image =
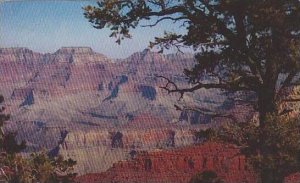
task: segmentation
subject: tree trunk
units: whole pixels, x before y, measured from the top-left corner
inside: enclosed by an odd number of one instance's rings
[[[265,85],[258,93],[258,106],[260,130],[259,140],[259,144],[260,144],[258,148],[260,155],[264,160],[269,155],[270,151],[266,145],[266,141],[265,137],[266,133],[265,132],[266,123],[267,117],[269,114],[273,114],[277,112],[276,108],[275,95],[275,89],[273,90],[268,83],[266,87]],[[283,179],[282,176],[278,175],[274,169],[272,170],[262,170],[261,172],[257,172],[260,174],[261,182],[264,183],[283,183]],[[262,164],[262,169],[266,168]]]
[[[283,183],[284,181],[284,176],[283,176],[279,174],[277,173],[279,172],[268,170],[266,171],[259,172],[261,173],[261,183]]]
[[[274,90],[266,87],[263,87],[258,93],[258,109],[259,115],[260,125],[262,128],[264,127],[266,118],[268,114],[272,114],[277,112],[275,98],[275,88]]]

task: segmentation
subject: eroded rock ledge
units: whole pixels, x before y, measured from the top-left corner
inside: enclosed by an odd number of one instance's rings
[[[110,182],[127,183],[137,182],[160,183],[187,183],[194,174],[206,170],[214,170],[226,183],[241,182],[256,182],[256,177],[251,168],[246,164],[244,156],[239,155],[239,149],[232,145],[216,143],[205,143],[205,144],[180,148],[175,150],[159,150],[151,152],[138,152],[136,156],[132,160],[122,161],[114,164],[110,169],[103,173],[95,174],[89,174],[82,176],[76,180],[80,183],[106,183]]]

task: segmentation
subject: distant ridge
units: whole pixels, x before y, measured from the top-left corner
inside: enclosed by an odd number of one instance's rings
[[[186,58],[190,59],[190,58],[194,57],[194,54],[189,52],[185,53],[174,53],[164,54],[153,51],[150,50],[152,49],[147,48],[141,51],[132,53],[131,55],[125,58],[111,58],[99,52],[94,51],[91,47],[79,46],[65,46],[60,48],[54,52],[46,52],[44,53],[32,50],[26,47],[4,47],[0,48],[0,54],[17,54],[34,53],[42,55],[57,54],[94,54],[101,55],[111,60],[116,62],[120,61],[129,60],[133,58],[134,57],[142,57],[142,58],[148,55],[155,56],[161,56],[170,59],[175,57]]]
[[[96,53],[91,49],[93,48],[87,47],[63,47],[61,48],[54,53],[69,54],[91,54]]]
[[[25,47],[11,47],[9,48],[0,48],[0,54],[9,54],[24,53],[31,53],[35,52]]]

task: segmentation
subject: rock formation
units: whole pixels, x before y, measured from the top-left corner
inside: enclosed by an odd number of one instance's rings
[[[181,148],[174,150],[161,151],[145,152],[145,151],[137,153],[136,157],[131,160],[116,162],[110,169],[103,173],[95,174],[88,174],[80,177],[76,180],[81,183],[107,183],[112,182],[127,183],[138,182],[161,183],[187,183],[195,173],[201,172],[205,170],[212,170],[217,172],[218,176],[223,179],[227,183],[239,183],[246,182],[251,183],[256,182],[256,177],[251,168],[247,164],[244,156],[239,155],[239,150],[233,146],[224,144],[212,143],[206,143],[206,144]]]
[[[211,111],[226,112],[231,114],[237,119],[246,121],[253,116],[253,109],[236,101],[232,102],[227,100],[228,96],[217,90],[201,90],[185,95],[182,100],[178,101],[179,97],[176,93],[170,95],[159,87],[166,84],[165,80],[156,77],[156,75],[162,75],[171,79],[181,87],[189,87],[182,70],[193,66],[194,62],[193,54],[173,54],[165,55],[152,52],[148,49],[136,53],[125,59],[112,60],[103,55],[85,47],[64,47],[53,53],[40,54],[25,48],[0,48],[0,93],[5,96],[7,112],[11,113],[11,122],[5,128],[18,132],[18,138],[27,140],[28,147],[26,152],[38,151],[44,149],[75,159],[78,163],[76,169],[79,174],[105,171],[118,161],[123,160],[129,157],[134,157],[144,161],[142,157],[138,152],[156,149],[168,149],[181,148],[195,144],[193,130],[207,128],[224,122],[225,118],[216,118],[193,111],[177,111],[173,104],[181,106],[200,106]],[[158,177],[165,174],[157,173],[171,165],[167,163],[163,169],[158,169],[156,155],[150,154],[145,164],[140,164],[138,168],[148,170],[140,174],[148,177],[153,170]],[[183,178],[193,174],[192,168],[201,165],[188,157],[183,169],[191,173],[182,173]],[[283,108],[291,107],[299,110],[298,102],[294,102],[292,107],[287,102]],[[179,158],[178,162],[182,162],[177,154],[182,150],[166,151]],[[295,90],[291,90],[294,100],[298,94]],[[161,155],[168,160],[169,156]],[[128,167],[134,165],[125,163]],[[119,168],[119,163],[114,165]],[[62,136],[65,131],[69,132]],[[208,164],[211,160],[206,160]],[[188,155],[192,157],[197,155]]]

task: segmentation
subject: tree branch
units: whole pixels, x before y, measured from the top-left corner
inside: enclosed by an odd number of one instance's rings
[[[179,93],[180,95],[179,101],[181,99],[182,99],[184,94],[187,93],[193,92],[200,89],[204,88],[205,89],[222,89],[236,91],[251,91],[253,90],[246,87],[238,86],[238,84],[224,83],[205,83],[197,82],[197,84],[192,87],[188,88],[184,88],[180,89],[177,85],[177,84],[172,81],[168,78],[164,76],[159,76],[161,75],[155,77],[166,79],[167,81],[167,82],[165,86],[161,86],[160,88],[166,90],[169,94],[172,93]],[[169,87],[171,84],[174,88]]]
[[[176,17],[178,18],[170,17],[163,17],[159,19],[155,22],[155,23],[147,25],[141,25],[141,27],[153,27],[157,25],[159,23],[164,20],[172,20],[173,22],[174,23],[175,23],[180,20],[187,19],[187,17]]]
[[[231,114],[219,113],[215,111],[210,110],[205,108],[195,107],[187,106],[179,107],[178,105],[174,105],[174,108],[175,106],[176,110],[183,111],[193,111],[198,112],[203,115],[207,115],[213,118],[219,118],[217,117],[223,118],[227,118],[233,121],[234,122],[238,122],[238,120],[234,117],[235,116]]]

